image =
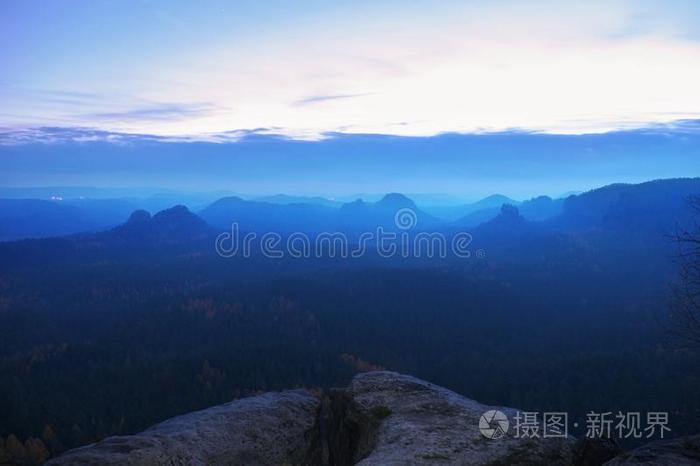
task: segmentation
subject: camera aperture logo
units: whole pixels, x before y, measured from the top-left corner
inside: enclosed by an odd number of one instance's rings
[[[479,430],[483,436],[489,439],[499,439],[503,437],[507,434],[510,425],[507,417],[503,412],[496,410],[489,410],[482,414],[479,421]]]

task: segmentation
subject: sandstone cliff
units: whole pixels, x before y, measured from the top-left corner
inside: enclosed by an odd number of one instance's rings
[[[310,450],[308,436],[313,430],[320,401],[319,395],[303,389],[250,397],[170,419],[135,435],[108,438],[95,444],[72,450],[46,464],[53,465],[82,465],[99,466],[136,465],[140,466],[163,465],[264,465],[303,464],[307,462],[305,456]]]
[[[504,438],[488,439],[479,431],[479,419],[484,412],[494,408],[463,397],[443,388],[410,376],[381,371],[357,375],[346,389],[334,389],[325,394],[311,390],[294,390],[267,394],[239,400],[168,420],[136,435],[108,438],[98,443],[71,451],[49,462],[52,466],[83,465],[236,465],[307,465],[311,466],[458,465],[571,465],[579,466],[657,464],[700,464],[699,437],[663,442],[617,456],[614,445],[576,440],[572,438],[524,439],[514,437],[512,429]],[[505,415],[514,416],[515,409],[498,407]]]

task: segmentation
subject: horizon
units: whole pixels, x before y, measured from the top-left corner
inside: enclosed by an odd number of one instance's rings
[[[275,203],[274,198],[299,198],[301,202],[316,199],[334,202],[340,205],[358,200],[371,203],[376,202],[389,195],[397,194],[405,197],[421,206],[437,207],[464,204],[474,204],[495,197],[502,197],[520,203],[542,197],[548,197],[554,200],[561,200],[607,187],[620,185],[631,186],[661,181],[684,180],[692,180],[700,177],[687,177],[657,178],[635,182],[615,182],[577,191],[573,190],[557,195],[542,193],[527,197],[516,197],[499,191],[476,197],[444,192],[402,192],[394,191],[339,194],[274,192],[264,193],[248,193],[220,190],[198,191],[173,190],[150,187],[118,187],[74,186],[0,186],[0,198],[21,200],[26,199],[33,199],[54,201],[89,200],[112,200],[147,199],[162,196],[207,198],[217,200],[225,198],[238,198],[248,201]],[[190,202],[182,201],[183,205]]]
[[[631,130],[615,131],[599,134],[567,135],[515,132],[468,134],[447,133],[434,136],[405,136],[337,134],[316,142],[252,133],[233,141],[209,142],[171,140],[132,135],[59,129],[25,132],[7,131],[0,134],[0,185],[7,187],[52,186],[79,186],[101,188],[146,188],[191,192],[222,191],[258,196],[274,194],[344,196],[366,193],[405,192],[412,193],[441,193],[472,199],[500,193],[520,200],[546,194],[552,198],[566,193],[584,191],[612,183],[636,183],[657,179],[700,175],[697,149],[700,145],[700,124],[698,120]]]

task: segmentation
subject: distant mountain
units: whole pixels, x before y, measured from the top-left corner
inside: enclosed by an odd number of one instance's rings
[[[66,200],[87,198],[92,199],[108,199],[139,198],[152,195],[159,189],[137,188],[111,188],[56,186],[50,186],[48,187],[0,187],[0,198],[15,199],[42,199],[47,200],[55,197],[59,197]]]
[[[146,210],[138,210],[132,213],[127,222],[101,235],[104,238],[109,239],[116,238],[142,242],[155,241],[166,243],[180,243],[198,239],[206,236],[212,232],[211,227],[203,220],[191,212],[185,206],[179,205],[159,212],[152,217]]]
[[[687,201],[689,197],[700,196],[700,178],[658,180],[639,184],[614,184],[560,200],[541,196],[520,203],[502,195],[493,195],[472,204],[457,206],[466,214],[452,222],[446,222],[417,206],[415,202],[403,194],[391,193],[373,203],[360,199],[333,207],[321,203],[324,198],[298,198],[290,196],[274,196],[278,203],[246,200],[236,197],[221,198],[194,214],[183,206],[164,210],[151,217],[141,232],[149,237],[158,237],[157,231],[168,230],[168,222],[172,222],[172,232],[184,237],[207,224],[219,230],[227,230],[236,222],[241,231],[291,233],[297,231],[301,232],[342,231],[355,233],[380,227],[396,230],[397,211],[408,209],[402,220],[414,230],[457,229],[473,229],[501,216],[503,204],[517,206],[520,216],[527,221],[542,222],[545,228],[562,232],[574,232],[595,229],[611,232],[620,231],[671,234],[678,224],[688,224],[694,218]],[[0,199],[0,239],[5,241],[26,238],[38,238],[108,230],[124,222],[135,209],[132,202],[118,199],[75,199],[56,201],[29,199]],[[111,233],[116,234],[137,227],[136,222],[145,222],[147,212],[140,212]],[[301,199],[314,200],[320,203],[297,203],[292,201]]]
[[[495,194],[487,197],[470,205],[470,207],[473,211],[491,207],[499,207],[505,204],[518,205],[519,202],[513,199],[503,195],[499,194]]]
[[[467,225],[470,220],[478,215],[484,216],[493,215],[491,219],[479,226],[479,229],[492,231],[521,228],[537,228],[544,232],[578,233],[590,231],[599,231],[609,235],[618,235],[652,236],[660,240],[664,239],[664,235],[672,235],[678,226],[692,226],[697,220],[697,213],[690,207],[689,200],[694,197],[700,197],[700,178],[658,180],[637,184],[615,184],[606,186],[564,199],[556,200],[543,196],[521,203],[517,208],[506,205],[497,213],[492,210],[479,211],[453,225]]]
[[[118,224],[126,220],[130,212],[134,210],[132,205],[127,202],[114,200],[85,200],[78,199],[67,201],[55,201],[35,199],[0,199],[0,241],[28,238],[37,238],[68,235],[81,232],[102,230]]]
[[[135,203],[122,199],[98,199],[79,198],[75,199],[65,199],[60,203],[78,208],[89,221],[101,229],[111,227],[123,223],[133,211],[137,209]]]
[[[532,266],[536,262],[592,270],[598,267],[633,270],[651,280],[663,268],[666,274],[672,272],[670,257],[674,255],[673,235],[679,227],[691,228],[698,223],[698,216],[689,203],[690,197],[700,197],[700,178],[659,180],[638,184],[615,184],[570,197],[560,202],[536,198],[530,205],[535,211],[551,213],[551,209],[562,208],[561,213],[542,221],[530,221],[514,206],[504,205],[496,217],[469,230],[473,238],[472,248],[487,250],[490,258],[497,257],[512,264],[519,261],[522,266]]]
[[[521,203],[518,208],[522,216],[528,220],[535,221],[542,221],[554,217],[562,212],[564,201],[564,199],[553,199],[547,196],[540,196],[528,200]]]
[[[135,208],[133,204],[124,200],[112,199],[78,199],[61,200],[21,199],[0,199],[0,241],[28,238],[37,238],[68,235],[83,232],[104,230],[124,222]]]
[[[429,208],[426,206],[456,206],[463,205],[468,202],[464,197],[449,194],[439,193],[406,193],[406,196],[415,201],[418,206],[424,209]]]
[[[318,196],[295,196],[280,194],[260,197],[252,199],[253,201],[262,202],[285,205],[294,204],[304,204],[321,205],[329,207],[339,207],[342,203],[337,201]]]
[[[488,207],[474,211],[462,217],[454,222],[454,225],[464,228],[473,228],[497,217],[501,212],[501,206],[506,205],[517,206],[520,214],[524,218],[531,221],[542,221],[557,215],[562,211],[563,199],[553,199],[547,196],[540,196],[520,203],[516,201],[508,202],[504,202],[497,206]],[[484,205],[488,205],[504,199],[510,199],[503,196],[496,195],[485,199]]]
[[[526,233],[529,233],[532,229],[532,224],[521,215],[517,207],[509,204],[503,204],[500,209],[498,215],[476,227],[473,231],[473,236],[478,239],[485,239],[492,243],[517,238]]]
[[[79,209],[62,205],[58,203],[44,200],[26,199],[19,200],[9,199],[0,199],[0,240],[9,240],[30,237],[55,236],[64,235],[91,228],[90,224],[83,218]]]
[[[454,205],[441,205],[425,206],[424,209],[429,213],[441,219],[449,221],[456,221],[464,218],[464,222],[458,222],[470,225],[476,225],[485,219],[492,218],[498,214],[500,207],[504,204],[519,205],[519,202],[506,196],[499,194],[494,194],[473,203]],[[484,211],[470,220],[469,216],[479,211]]]
[[[455,225],[462,228],[472,228],[487,222],[497,217],[501,210],[501,206],[496,207],[492,207],[479,210],[470,213],[460,218],[453,223]],[[510,204],[502,204],[505,205],[512,205]]]
[[[199,216],[212,226],[221,229],[230,229],[233,223],[237,223],[241,231],[271,231],[280,233],[317,231],[325,230],[332,227],[336,213],[336,209],[327,206],[315,204],[278,204],[266,202],[244,200],[238,197],[226,197],[215,202],[198,212]]]
[[[277,232],[283,234],[294,232],[348,231],[355,232],[368,229],[373,230],[380,225],[388,229],[395,229],[395,216],[400,209],[409,209],[415,216],[415,227],[420,228],[431,228],[440,224],[437,219],[419,209],[414,202],[402,194],[391,193],[376,202],[366,202],[360,199],[343,204],[338,208],[318,204],[300,203],[278,204],[267,202],[249,201],[236,197],[228,197],[219,200],[197,213],[208,223],[220,229],[230,229],[233,223],[237,223],[241,231]]]
[[[373,231],[379,226],[391,230],[403,229],[401,227],[409,227],[406,229],[419,230],[437,228],[441,223],[438,219],[424,212],[409,198],[399,193],[389,193],[377,202],[366,202],[360,199],[342,205],[339,211],[337,223],[338,228],[345,231],[357,231],[362,230]],[[403,221],[407,223],[396,224]]]
[[[138,210],[132,213],[126,222],[111,229],[94,233],[88,232],[53,238],[26,239],[17,241],[8,241],[0,244],[0,254],[2,265],[8,267],[30,265],[40,263],[75,263],[105,261],[125,261],[149,257],[154,254],[167,255],[211,249],[216,232],[205,222],[183,206],[176,206],[160,212],[153,216],[145,210]]]
[[[671,234],[678,225],[687,225],[695,221],[695,215],[687,201],[692,197],[700,197],[700,177],[658,180],[637,184],[613,184],[564,199],[561,214],[550,221],[558,229],[573,230],[596,228],[596,229],[617,230],[623,229],[647,232]]]
[[[380,209],[395,209],[408,208],[417,210],[418,209],[414,201],[410,199],[404,195],[399,193],[389,193],[384,196],[378,201],[374,203],[374,206]]]
[[[138,208],[146,210],[153,214],[160,211],[167,209],[175,205],[182,205],[186,206],[193,211],[199,211],[217,200],[221,198],[236,195],[229,192],[218,191],[218,192],[187,193],[173,192],[162,192],[153,194],[145,197],[130,199],[131,202]]]

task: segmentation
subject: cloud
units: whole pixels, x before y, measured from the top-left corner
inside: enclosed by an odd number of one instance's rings
[[[0,146],[9,146],[25,144],[56,144],[105,142],[122,145],[143,142],[176,143],[202,142],[215,143],[232,143],[242,141],[264,140],[269,141],[283,141],[292,139],[283,134],[283,129],[274,127],[231,130],[217,133],[175,136],[161,136],[142,133],[132,133],[104,130],[88,127],[72,127],[41,126],[37,127],[0,127]]]
[[[105,112],[98,112],[78,115],[81,119],[106,121],[110,122],[119,121],[135,122],[144,121],[168,121],[210,116],[221,110],[219,107],[209,104],[153,104],[129,109],[121,111]]]
[[[61,104],[77,106],[89,106],[104,99],[104,96],[96,93],[72,91],[39,89],[33,89],[28,91],[29,93],[42,100]]]
[[[355,94],[346,94],[324,95],[317,95],[309,96],[294,102],[292,106],[305,106],[317,104],[329,101],[349,99],[372,95],[372,93],[357,93]]]
[[[128,134],[112,132],[92,128],[74,127],[50,127],[0,128],[0,146],[8,146],[26,144],[57,144],[73,142],[100,142],[123,143],[139,140],[144,141],[148,140],[155,141],[159,140],[163,141],[166,139],[161,137],[138,134]]]
[[[289,136],[287,129],[280,127],[266,127],[232,130],[214,133],[171,136],[160,136],[143,133],[110,131],[87,127],[60,127],[45,126],[41,127],[0,127],[0,146],[24,144],[47,144],[97,142],[108,142],[118,144],[126,144],[142,142],[175,143],[204,142],[218,144],[245,142],[302,142],[309,143],[336,140],[358,141],[362,140],[381,141],[438,140],[442,138],[455,138],[517,136],[547,137],[548,133],[529,130],[525,128],[511,128],[495,131],[444,132],[430,136],[421,136],[372,133],[324,132],[320,138]],[[700,119],[680,119],[669,122],[640,124],[606,132],[594,131],[578,135],[634,135],[638,136],[651,135],[700,135]],[[566,138],[572,135],[559,135]]]
[[[683,135],[696,135],[700,134],[700,119],[679,119],[667,123],[649,124],[642,129],[649,133],[654,134]]]
[[[461,2],[402,9],[398,16],[393,8],[374,6],[376,2],[336,11],[318,11],[323,19],[312,23],[293,21],[274,27],[265,22],[250,38],[228,26],[228,20],[191,22],[193,41],[175,53],[167,41],[152,40],[154,47],[134,47],[124,62],[116,62],[97,45],[118,45],[99,35],[86,46],[95,53],[89,61],[61,49],[45,60],[36,57],[37,68],[24,78],[48,89],[46,95],[28,95],[0,84],[0,125],[83,126],[125,133],[146,133],[165,136],[212,135],[239,128],[280,128],[278,132],[292,138],[320,139],[328,132],[367,133],[424,136],[450,132],[504,131],[514,127],[553,133],[603,132],[698,116],[700,101],[696,83],[700,81],[700,43],[687,40],[694,15],[686,12],[688,28],[678,23],[677,13],[693,3],[674,0],[674,8],[655,7],[646,1],[565,3],[546,0],[523,2],[512,0],[501,2]],[[159,29],[148,23],[146,38],[161,39]],[[191,17],[173,6],[175,18]],[[672,19],[657,9],[673,12]],[[62,65],[52,69],[53,59]]]

